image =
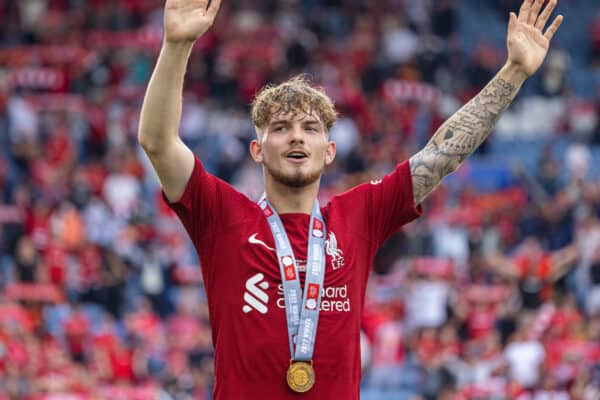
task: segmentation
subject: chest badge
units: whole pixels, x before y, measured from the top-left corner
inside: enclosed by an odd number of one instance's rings
[[[344,266],[344,262],[343,251],[340,249],[338,247],[337,239],[333,231],[330,231],[328,237],[326,241],[326,252],[331,258],[331,266],[334,271]]]

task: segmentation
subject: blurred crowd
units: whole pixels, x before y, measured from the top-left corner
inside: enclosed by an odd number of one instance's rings
[[[210,399],[212,379],[211,335],[198,261],[180,223],[162,201],[157,181],[135,138],[143,93],[161,44],[162,0],[0,0],[0,191],[0,400],[114,399]],[[600,138],[600,92],[568,76],[575,69],[590,77],[600,77],[600,8],[591,0],[562,0],[566,20],[541,71],[524,86],[523,93],[499,123],[494,136],[450,179],[426,200],[424,216],[393,237],[378,254],[368,291],[363,324],[363,399],[408,399],[600,399],[600,178],[595,170]],[[262,172],[246,154],[254,134],[247,110],[257,88],[305,71],[334,99],[341,116],[331,133],[337,144],[337,160],[322,181],[321,201],[360,182],[380,177],[422,147],[440,124],[493,77],[505,58],[504,43],[473,31],[479,26],[490,32],[504,32],[509,10],[518,9],[519,1],[446,0],[262,0],[225,0],[214,27],[196,44],[186,78],[181,136],[210,170],[255,200],[262,192]]]

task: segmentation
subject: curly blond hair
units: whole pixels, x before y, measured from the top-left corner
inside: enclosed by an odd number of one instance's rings
[[[268,85],[262,88],[252,103],[251,115],[253,124],[260,133],[267,127],[273,115],[292,113],[293,117],[302,114],[308,115],[315,112],[322,122],[327,132],[329,131],[337,119],[337,114],[333,102],[324,91],[322,87],[313,87],[309,78],[305,75],[301,74],[277,85]]]

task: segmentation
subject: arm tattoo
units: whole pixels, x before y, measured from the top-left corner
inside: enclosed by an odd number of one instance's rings
[[[426,146],[410,159],[410,164],[415,204],[421,203],[425,198],[440,182],[447,175],[452,172],[486,139],[502,113],[512,101],[518,92],[519,86],[500,78],[496,77],[475,97],[466,104],[443,124],[435,133]]]

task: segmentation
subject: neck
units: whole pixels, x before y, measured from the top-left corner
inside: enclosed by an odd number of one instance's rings
[[[298,213],[311,214],[314,202],[317,197],[319,186],[318,180],[314,183],[303,187],[297,188],[285,185],[269,180],[271,182],[265,182],[265,190],[268,200],[275,209],[278,214],[289,213]]]

